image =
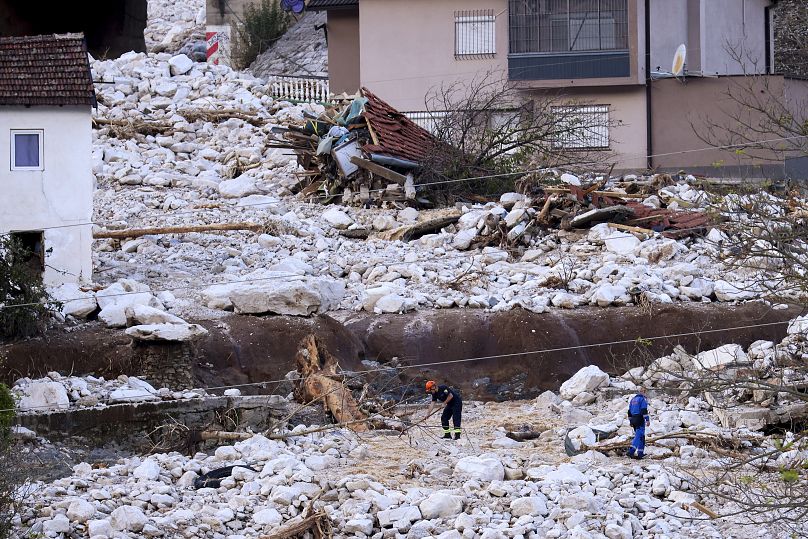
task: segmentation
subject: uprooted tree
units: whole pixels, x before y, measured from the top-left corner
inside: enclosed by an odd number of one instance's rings
[[[514,189],[514,181],[520,177],[519,172],[553,167],[571,170],[591,171],[601,169],[608,170],[613,155],[603,150],[609,146],[610,129],[617,124],[607,113],[588,103],[573,99],[560,92],[548,91],[530,94],[509,82],[499,73],[489,72],[470,81],[443,84],[430,90],[426,98],[426,106],[431,130],[439,142],[429,152],[423,164],[422,183],[439,182],[449,179],[456,180],[499,174],[513,174],[493,183],[490,178],[473,181],[442,184],[444,190],[461,190],[478,194],[491,194]]]

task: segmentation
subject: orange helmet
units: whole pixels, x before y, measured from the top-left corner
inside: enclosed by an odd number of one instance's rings
[[[430,380],[426,382],[425,387],[427,392],[429,392],[435,389],[436,387],[436,382],[431,380]]]

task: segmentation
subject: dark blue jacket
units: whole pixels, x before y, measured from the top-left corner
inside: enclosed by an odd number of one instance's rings
[[[440,385],[435,393],[432,394],[432,398],[433,402],[444,402],[448,399],[449,395],[452,395],[452,400],[448,404],[448,406],[453,406],[462,402],[460,395],[458,391],[449,387],[445,385]]]

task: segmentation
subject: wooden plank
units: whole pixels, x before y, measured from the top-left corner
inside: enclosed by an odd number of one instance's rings
[[[98,231],[93,233],[93,239],[119,239],[134,238],[148,235],[169,234],[199,232],[220,231],[229,231],[248,230],[256,232],[262,231],[265,227],[263,225],[251,223],[226,223],[224,224],[218,224],[187,226],[163,227],[157,227],[137,229],[107,230]]]
[[[374,145],[378,146],[380,145],[378,137],[373,127],[370,122],[366,119],[366,124],[372,140],[374,144]]]
[[[616,223],[607,223],[610,227],[631,232],[639,233],[650,236],[654,235],[654,231],[649,229],[632,226]]]
[[[406,181],[406,176],[405,176],[373,162],[353,155],[350,159],[351,162],[359,167],[369,171],[388,180],[395,182],[403,186]]]
[[[648,197],[650,195],[636,194],[629,194],[607,191],[594,191],[588,194],[618,198],[631,199],[643,199]],[[571,193],[571,190],[566,188],[550,187],[546,187],[543,191],[550,193]]]

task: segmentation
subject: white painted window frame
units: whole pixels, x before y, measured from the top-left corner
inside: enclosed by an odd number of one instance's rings
[[[10,170],[15,171],[44,171],[44,129],[10,129],[10,136],[11,151],[10,156]],[[15,151],[16,135],[37,135],[39,143],[39,165],[35,167],[29,166],[17,166],[15,159],[16,152]]]

